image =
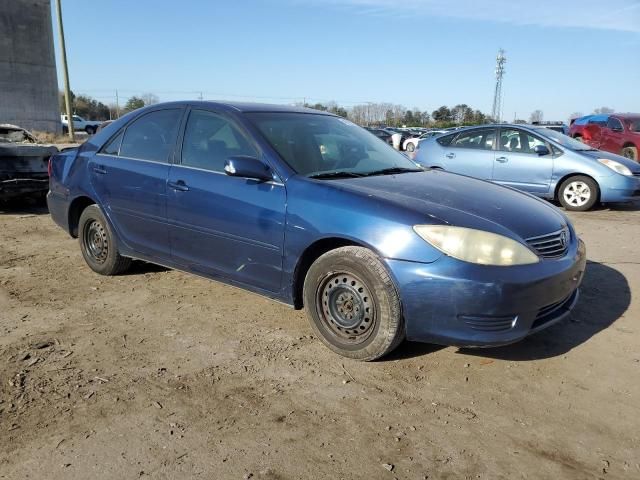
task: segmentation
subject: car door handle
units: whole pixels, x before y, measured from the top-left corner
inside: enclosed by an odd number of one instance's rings
[[[445,155],[447,159],[448,158],[451,159],[455,158],[455,153],[449,153]]]
[[[106,174],[107,172],[104,166],[100,165],[94,165],[93,167],[93,171],[98,174]]]
[[[504,157],[500,157],[496,158],[496,161],[500,163],[504,163],[508,162],[508,158],[503,156]]]
[[[184,192],[189,191],[189,188],[183,180],[179,180],[175,182],[168,182],[168,186],[174,190]]]

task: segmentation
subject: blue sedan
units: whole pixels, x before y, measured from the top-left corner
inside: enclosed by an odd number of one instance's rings
[[[543,201],[508,188],[460,175],[422,168],[363,129],[340,117],[307,109],[252,104],[197,102],[174,102],[136,110],[107,126],[77,149],[61,152],[50,159],[49,207],[53,220],[78,241],[87,266],[102,275],[122,274],[136,258],[225,282],[305,310],[316,334],[331,350],[358,360],[374,360],[393,350],[403,339],[462,346],[494,346],[515,342],[564,318],[575,305],[586,262],[585,248],[568,219],[558,210]]]
[[[587,211],[599,202],[627,202],[640,197],[640,164],[615,154],[596,150],[559,132],[543,127],[503,124],[469,128],[419,142],[415,160],[422,165],[468,175],[513,187],[550,200],[558,200],[565,209],[575,211]]]

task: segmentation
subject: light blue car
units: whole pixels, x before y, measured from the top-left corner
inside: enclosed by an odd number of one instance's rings
[[[451,133],[419,141],[414,160],[425,167],[437,168],[478,178],[513,187],[550,200],[558,200],[566,210],[587,211],[598,203],[619,202],[628,202],[640,197],[640,164],[618,155],[594,149],[563,134],[543,127],[503,124],[464,128]]]

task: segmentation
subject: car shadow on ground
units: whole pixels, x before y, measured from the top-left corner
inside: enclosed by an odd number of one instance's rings
[[[601,331],[609,327],[627,311],[631,301],[631,293],[629,285],[624,275],[610,266],[596,262],[588,262],[581,289],[581,295],[575,308],[568,318],[555,325],[524,339],[520,342],[502,347],[482,349],[460,349],[459,353],[481,357],[515,361],[531,361],[559,356],[586,342]]]
[[[0,202],[0,215],[46,215],[49,213],[45,200],[23,199],[19,200],[15,199],[10,201]]]
[[[626,203],[613,203],[601,204],[594,208],[595,211],[609,211],[607,210],[614,211],[636,211],[640,210],[640,199],[635,201]]]
[[[169,271],[170,269],[166,267],[159,265],[151,263],[146,262],[141,260],[134,260],[129,268],[124,272],[119,275],[125,276],[134,275],[141,275],[149,273],[157,273]]]

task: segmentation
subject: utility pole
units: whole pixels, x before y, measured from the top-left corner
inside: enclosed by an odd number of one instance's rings
[[[501,123],[502,94],[502,83],[505,70],[504,65],[507,60],[504,49],[500,49],[496,58],[496,67],[495,71],[496,77],[496,81],[492,111],[492,118],[497,123]]]
[[[115,92],[116,102],[116,118],[118,118],[120,117],[119,98],[118,91],[116,88]]]
[[[56,6],[57,14],[60,45],[63,68],[63,72],[65,95],[65,105],[67,117],[67,129],[71,142],[75,142],[75,136],[73,118],[73,114],[71,106],[71,93],[69,81],[66,51],[64,32],[62,18],[61,0],[56,0]]]

